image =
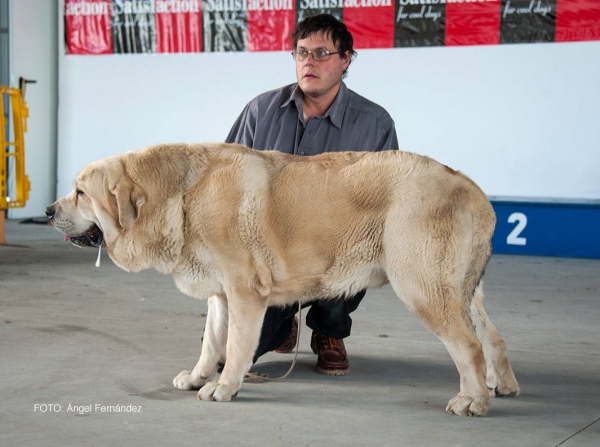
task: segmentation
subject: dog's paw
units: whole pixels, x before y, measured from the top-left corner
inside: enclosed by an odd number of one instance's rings
[[[461,394],[459,394],[449,401],[446,411],[450,413],[462,416],[483,416],[487,414],[489,403],[489,396],[477,398]]]
[[[204,401],[221,401],[219,402],[229,401],[236,396],[238,390],[229,385],[221,384],[217,382],[208,382],[202,387],[198,393],[197,398]]]
[[[179,389],[186,390],[198,390],[207,382],[208,378],[202,378],[194,379],[190,371],[182,371],[173,379],[173,383],[174,387]]]
[[[518,384],[516,380],[513,376],[512,378],[508,380],[504,383],[499,383],[493,390],[494,395],[497,397],[507,397],[518,396],[520,393],[520,389]]]

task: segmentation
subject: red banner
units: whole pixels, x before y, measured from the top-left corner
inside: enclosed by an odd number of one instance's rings
[[[295,2],[291,0],[249,0],[249,6],[247,22],[248,36],[247,47],[248,51],[280,51],[291,50],[291,36],[294,31],[296,22],[295,17],[296,13],[295,8]],[[262,10],[258,7],[264,1]]]
[[[558,42],[600,40],[600,1],[596,0],[557,0],[556,36],[555,39]]]
[[[394,19],[395,9],[393,0],[346,0],[344,3],[343,19],[353,36],[355,48],[390,48],[394,47]]]
[[[109,54],[113,53],[111,34],[111,4],[110,0],[65,0],[65,33],[67,44],[67,54]]]
[[[179,53],[202,52],[202,19],[201,0],[184,0],[177,2],[173,2],[169,0],[155,0],[157,53]]]
[[[353,35],[356,49],[431,46],[488,45],[522,43],[600,40],[600,0],[65,0],[64,18],[67,53],[73,55],[123,53],[187,53],[243,51],[287,51],[291,49],[291,36],[297,23],[307,16],[327,12],[344,21]]]
[[[485,45],[498,44],[500,41],[500,20],[501,0],[493,0],[479,3],[450,3],[446,4],[446,18],[445,41],[445,46],[470,45]]]

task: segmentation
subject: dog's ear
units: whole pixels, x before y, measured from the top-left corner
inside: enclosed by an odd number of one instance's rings
[[[119,223],[122,228],[130,229],[137,220],[139,216],[140,209],[146,200],[145,194],[140,187],[125,179],[121,179],[117,185],[111,190],[111,194],[113,194],[116,199]]]

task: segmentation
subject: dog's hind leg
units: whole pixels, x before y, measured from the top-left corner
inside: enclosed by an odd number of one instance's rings
[[[173,385],[177,388],[187,390],[193,389],[198,390],[210,380],[211,380],[218,368],[218,363],[225,363],[228,323],[228,312],[226,296],[216,295],[208,299],[208,311],[200,358],[192,371],[182,371],[173,381]]]
[[[506,345],[495,327],[490,320],[483,306],[483,296],[482,283],[477,286],[470,308],[471,318],[475,327],[477,335],[482,344],[484,353],[486,360],[486,383],[488,388],[494,392],[496,396],[515,396],[519,394],[520,390],[507,355]]]
[[[251,292],[242,293],[235,291],[227,291],[229,316],[226,355],[226,362],[218,382],[207,382],[198,393],[198,398],[202,400],[228,401],[237,395],[243,381],[244,375],[251,368],[253,356],[258,345],[261,330],[267,306],[266,298]]]
[[[412,312],[422,320],[425,324],[444,344],[453,360],[460,375],[460,393],[450,401],[446,409],[450,413],[466,416],[486,415],[489,404],[489,394],[485,382],[485,360],[481,344],[476,335],[473,327],[463,316],[461,299],[456,291],[458,287],[445,284],[437,280],[428,280],[416,272],[409,274],[411,268],[407,265],[402,268],[403,273],[401,277],[396,277],[392,274],[388,276],[393,287],[397,294]]]
[[[460,393],[449,401],[445,411],[462,416],[481,416],[487,414],[489,403],[489,396],[485,381],[485,359],[481,344],[477,338],[471,325],[462,318],[461,305],[458,298],[454,296],[454,291],[446,289],[443,296],[439,296],[443,302],[442,309],[438,309],[431,312],[429,305],[417,310],[417,314],[435,334],[439,337],[446,347],[455,364],[460,376]]]

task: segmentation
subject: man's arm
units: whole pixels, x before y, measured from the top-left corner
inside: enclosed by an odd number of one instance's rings
[[[393,150],[399,149],[399,145],[396,132],[395,125],[392,119],[390,117],[390,124],[384,128],[384,132],[380,138],[377,146],[376,151]]]
[[[234,143],[244,145],[249,147],[253,147],[256,124],[256,118],[251,109],[251,103],[249,103],[243,110],[232,127],[225,141],[227,143]]]

